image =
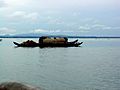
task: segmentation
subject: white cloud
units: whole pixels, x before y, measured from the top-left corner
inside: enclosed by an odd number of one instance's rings
[[[92,24],[94,25],[86,24],[88,25],[79,26],[78,29],[80,32],[89,32],[99,30],[105,30],[103,31],[108,30],[120,30],[120,27],[114,26],[110,26],[102,24]]]
[[[14,29],[9,28],[5,27],[1,27],[0,30],[0,34],[12,34],[16,32],[16,30]]]
[[[33,21],[36,21],[37,20],[39,15],[37,14],[39,13],[34,12],[32,13],[26,14],[24,17],[24,18],[29,19]]]
[[[3,1],[5,0],[0,0],[0,8],[6,6],[5,2]]]
[[[17,11],[15,12],[8,16],[13,17],[23,17],[27,14],[23,11]]]
[[[38,13],[34,12],[30,13],[28,13],[24,11],[15,11],[17,12],[13,12],[13,13],[7,16],[10,18],[15,19],[19,19],[20,20],[21,19],[26,20],[37,21],[38,17],[39,17]]]
[[[79,32],[84,33],[89,32],[91,28],[90,26],[86,25],[82,26],[79,26],[78,28]]]
[[[90,27],[92,28],[102,28],[106,27],[106,25],[100,24],[95,24]]]
[[[59,30],[61,29],[52,30],[40,29],[34,29],[36,30],[32,30],[31,33],[38,33],[51,34],[58,34],[71,33],[77,32],[79,31],[69,30]]]
[[[43,29],[42,29],[36,29],[31,32],[36,33],[45,33],[50,31]]]
[[[91,26],[91,29],[95,29],[108,30],[115,30],[120,29],[120,27],[114,26],[110,26],[102,24],[95,24]]]
[[[52,18],[48,20],[48,23],[51,24],[57,24],[57,25],[61,24],[65,24],[64,21],[60,20],[62,19],[58,17],[59,18]]]
[[[88,26],[79,26],[79,29],[82,30],[89,30],[91,28]]]
[[[107,26],[102,28],[103,30],[107,30],[114,29],[114,27]]]
[[[4,0],[4,1],[7,5],[9,7],[15,7],[24,6],[30,3],[28,2],[32,0]]]
[[[76,7],[80,9],[83,8],[92,8],[96,7],[100,8],[104,7],[108,7],[110,8],[116,6],[114,7],[118,6],[119,8],[120,1],[118,0],[4,0],[8,6],[9,7],[14,7],[12,8],[19,7],[27,9],[26,8],[30,9],[28,8],[43,9],[52,9],[50,8],[54,9],[61,8],[59,9],[68,8],[68,10],[71,6],[71,8],[75,8]]]
[[[120,27],[114,27],[114,29],[120,30]]]
[[[89,8],[93,7],[106,6],[106,7],[110,6],[114,6],[118,5],[119,7],[120,1],[118,0],[43,0],[45,1],[41,0],[37,0],[38,3],[36,4],[41,4],[38,6],[46,8],[60,8],[69,7],[67,8],[72,7],[72,8],[77,7],[84,7],[88,8],[89,6]],[[37,2],[35,0],[33,1]]]
[[[36,29],[31,31],[33,33],[57,33],[62,32],[62,31],[58,29],[59,30],[52,30],[40,29]]]

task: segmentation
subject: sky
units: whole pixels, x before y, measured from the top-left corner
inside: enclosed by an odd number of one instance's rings
[[[79,35],[86,36],[90,35],[99,36],[120,36],[120,0],[0,0],[0,35],[11,34],[33,33],[42,33],[51,34],[70,35]]]

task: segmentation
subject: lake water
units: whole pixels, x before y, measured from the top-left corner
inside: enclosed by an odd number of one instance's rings
[[[83,41],[84,42],[81,46],[81,47],[58,48],[41,48],[37,47],[33,48],[21,48],[23,47],[16,48],[12,42],[15,41],[21,42],[29,39],[19,39],[15,38],[13,39],[3,39],[3,40],[0,44],[0,82],[10,81],[14,81],[26,83],[32,85],[36,85],[34,86],[40,87],[46,90],[120,90],[120,39],[79,39],[79,41]],[[31,39],[36,41],[39,39]],[[69,39],[72,40],[76,40],[74,39]]]

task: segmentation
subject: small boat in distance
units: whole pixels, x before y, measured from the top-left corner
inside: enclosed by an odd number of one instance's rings
[[[0,39],[1,42],[3,40],[1,39]]]
[[[37,43],[31,40],[27,40],[27,41],[21,43],[13,42],[13,43],[19,47],[77,47],[83,43],[84,42],[78,42],[78,40],[73,40],[75,41],[68,42],[68,38],[64,37],[63,38],[61,37],[56,37],[52,38],[43,36],[39,38],[39,42]]]

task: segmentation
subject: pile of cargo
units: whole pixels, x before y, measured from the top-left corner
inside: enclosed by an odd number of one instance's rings
[[[48,44],[46,43],[50,44],[48,43],[55,44],[63,44],[68,42],[68,39],[66,38],[58,38],[60,37],[55,38],[45,37],[40,37],[39,42],[39,43],[43,43]]]
[[[33,45],[37,43],[31,40],[27,40],[27,41],[21,43],[21,44],[26,45]]]

